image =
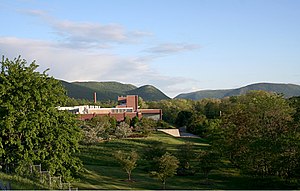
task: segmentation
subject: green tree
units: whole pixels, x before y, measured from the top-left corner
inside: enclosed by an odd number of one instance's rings
[[[288,100],[289,103],[291,107],[293,107],[296,111],[294,114],[293,119],[294,117],[295,122],[300,122],[300,96],[296,97],[293,97]]]
[[[190,100],[182,99],[175,99],[171,100],[162,100],[158,102],[148,102],[149,108],[153,108],[162,109],[163,111],[163,120],[169,123],[175,124],[176,123],[176,119],[179,112],[184,110],[187,111],[192,110],[194,101]]]
[[[193,170],[192,161],[196,158],[193,146],[194,147],[193,143],[189,142],[185,142],[185,143],[179,146],[178,150],[177,157],[180,161],[180,169],[178,170],[178,174],[181,175],[193,175],[195,171]]]
[[[157,124],[155,120],[148,118],[143,117],[137,124],[135,129],[137,132],[141,132],[143,135],[148,136],[150,135],[152,131],[154,131],[157,126]]]
[[[209,102],[205,105],[204,110],[205,114],[208,119],[212,119],[219,118],[220,116],[220,109],[219,104],[221,103],[217,102],[215,102],[211,101]]]
[[[207,150],[209,151],[201,151],[199,155],[199,161],[198,168],[199,166],[201,173],[202,171],[206,179],[208,179],[208,177],[209,173],[213,170],[215,170],[219,168],[221,162],[219,153],[215,151]]]
[[[138,156],[137,152],[133,151],[132,151],[129,153],[123,153],[125,152],[118,150],[114,155],[118,162],[119,162],[123,169],[128,175],[128,180],[131,181],[131,177],[132,171],[136,168],[137,164]]]
[[[194,113],[190,118],[187,124],[187,131],[194,134],[201,136],[203,136],[207,130],[207,128],[209,124],[209,122],[205,115],[201,114],[198,114]]]
[[[125,116],[124,121],[124,122],[130,126],[131,124],[131,120],[129,116]]]
[[[265,176],[289,173],[286,168],[279,168],[278,162],[286,160],[295,160],[296,157],[288,159],[287,157],[299,155],[299,146],[296,145],[300,140],[296,139],[299,128],[292,123],[293,119],[294,109],[290,107],[286,100],[281,96],[276,94],[259,91],[254,91],[247,94],[225,100],[224,99],[222,115],[222,121],[218,128],[215,129],[215,133],[218,138],[213,143],[219,145],[214,148],[219,148],[223,154],[227,155],[235,166],[241,169],[244,173]],[[293,165],[287,164],[289,167],[294,168]],[[286,157],[282,158],[284,153]],[[290,138],[294,134],[293,139]]]
[[[115,134],[117,138],[126,138],[130,135],[132,131],[129,125],[125,122],[121,122],[117,127],[115,131]]]
[[[157,171],[152,171],[151,174],[152,176],[156,177],[161,181],[163,185],[163,189],[166,189],[166,182],[167,178],[172,177],[176,174],[176,171],[179,166],[179,160],[174,156],[173,156],[167,152],[159,159],[159,170]]]
[[[46,168],[51,171],[52,174],[61,175],[66,179],[70,178],[76,172],[81,168],[81,162],[74,155],[78,150],[78,142],[81,138],[81,134],[74,115],[64,111],[58,111],[56,107],[63,105],[67,99],[66,93],[59,81],[47,75],[46,72],[40,73],[35,70],[39,67],[34,62],[27,64],[26,60],[19,57],[13,60],[4,59],[0,63],[1,67],[0,82],[0,162],[5,165],[17,164],[17,172],[22,173],[28,170],[30,164],[40,163]]]
[[[164,144],[162,142],[158,141],[151,141],[148,145],[143,151],[143,158],[148,162],[149,166],[149,167],[146,168],[147,170],[156,171],[159,169],[158,162],[159,158],[161,158],[166,152],[166,148]]]
[[[138,107],[141,109],[148,109],[149,108],[147,104],[143,99],[143,98],[139,96],[138,99]]]
[[[132,118],[130,124],[131,127],[135,128],[139,121],[139,118],[136,116]]]
[[[97,116],[88,121],[84,121],[84,124],[82,125],[83,135],[84,133],[83,143],[88,144],[92,144],[97,143],[102,140],[108,140],[110,137],[110,133],[114,131],[113,130],[111,126],[111,118],[107,116]]]
[[[189,111],[180,111],[177,116],[176,120],[176,124],[181,127],[183,126],[187,126],[190,120],[193,115],[193,112]]]

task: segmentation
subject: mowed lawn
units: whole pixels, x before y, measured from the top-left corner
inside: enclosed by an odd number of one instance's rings
[[[193,148],[195,153],[197,153],[203,149],[207,149],[209,146],[206,141],[200,138],[175,138],[160,132],[156,132],[146,138],[124,139],[118,139],[100,143],[96,145],[86,146],[81,146],[81,152],[79,156],[84,165],[84,172],[81,173],[78,181],[73,183],[72,185],[81,189],[152,189],[161,189],[162,185],[160,181],[148,175],[150,174],[144,169],[148,162],[141,158],[138,162],[137,168],[132,171],[132,179],[135,181],[127,182],[127,175],[119,165],[112,154],[119,150],[128,151],[135,150],[141,155],[146,147],[147,147],[154,141],[159,141],[166,147],[168,151],[176,156],[178,151],[178,147],[188,141],[194,144]],[[197,172],[194,176],[175,176],[168,179],[166,188],[171,190],[178,189],[251,189],[295,189],[299,188],[296,184],[288,183],[278,179],[268,179],[254,178],[249,176],[241,175],[238,170],[232,167],[229,162],[224,161],[219,169],[211,172],[207,181],[201,172]],[[195,161],[192,165],[197,168],[197,162]]]

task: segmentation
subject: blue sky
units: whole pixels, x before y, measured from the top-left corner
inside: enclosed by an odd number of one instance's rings
[[[258,82],[292,83],[300,85],[300,0],[294,0],[74,0],[46,0],[42,1],[32,0],[1,0],[0,7],[0,54],[12,59],[20,55],[29,62],[35,60],[40,66],[41,71],[50,68],[49,75],[68,81],[118,81],[124,83],[129,83],[139,86],[149,84],[154,85],[171,97],[188,92],[206,89],[223,89],[234,88]]]

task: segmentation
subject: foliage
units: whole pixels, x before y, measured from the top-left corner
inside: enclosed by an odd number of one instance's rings
[[[157,141],[152,141],[143,151],[143,158],[148,162],[149,166],[147,170],[151,170],[154,171],[158,170],[158,164],[157,162],[161,156],[162,157],[166,152],[166,147],[161,143],[163,142]]]
[[[186,99],[199,100],[205,98],[218,98],[220,99],[231,96],[237,96],[245,94],[249,92],[249,91],[258,90],[270,92],[275,92],[281,94],[282,94],[286,97],[289,97],[296,96],[300,95],[300,85],[288,84],[264,83],[256,83],[258,84],[253,84],[243,87],[235,89],[219,90],[203,90],[195,92],[185,94],[181,94],[176,97],[177,98]]]
[[[167,178],[172,177],[176,174],[176,171],[179,166],[178,167],[179,162],[178,159],[167,152],[158,160],[159,164],[159,170],[157,171],[153,171],[152,170],[151,175],[156,177],[161,181],[163,185],[163,189],[166,189],[166,182]]]
[[[205,105],[204,110],[205,116],[209,119],[215,119],[220,117],[220,103],[211,101],[212,102],[209,102]]]
[[[131,177],[132,171],[133,170],[135,169],[137,164],[138,156],[137,152],[133,151],[129,152],[131,153],[126,153],[122,151],[118,150],[114,155],[115,157],[118,161],[122,167],[128,175],[128,180],[131,181]]]
[[[111,120],[110,117],[106,116],[97,116],[89,120],[84,122],[83,126],[82,124],[82,129],[84,136],[83,140],[82,140],[84,144],[92,144],[100,142],[102,140],[108,140],[110,137],[110,133],[113,131],[110,120]]]
[[[133,85],[129,84],[124,84],[117,82],[75,82],[71,83],[63,81],[61,81],[63,85],[67,91],[69,97],[77,99],[88,100],[92,103],[93,99],[94,92],[98,93],[97,94],[97,101],[108,101],[113,100],[111,101],[117,100],[118,96],[123,95],[137,95],[147,101],[156,100],[171,99],[159,90],[153,86],[143,86],[139,88]],[[141,108],[148,107],[141,102]]]
[[[244,173],[263,176],[276,175],[284,175],[289,177],[296,166],[299,166],[299,162],[287,163],[280,167],[279,162],[289,160],[296,161],[299,154],[299,144],[298,127],[292,123],[292,118],[294,111],[289,105],[284,98],[278,95],[261,91],[255,91],[238,97],[231,97],[230,99],[224,100],[223,104],[222,121],[219,128],[215,128],[215,134],[217,138],[214,142],[224,155],[229,157],[230,161],[237,167],[241,169]]]
[[[157,128],[163,128],[164,129],[171,128],[171,126],[169,125],[170,124],[162,120],[158,120],[157,122],[157,126],[156,124]]]
[[[163,111],[163,120],[169,123],[174,124],[176,123],[176,119],[179,112],[183,110],[188,110],[192,109],[193,101],[189,100],[181,99],[173,99],[169,100],[164,100],[153,102],[155,101],[149,102],[148,101],[149,108],[153,108],[162,109]]]
[[[143,135],[148,136],[154,131],[157,126],[157,124],[155,120],[148,118],[143,117],[137,124],[135,128],[135,131],[142,133]]]
[[[147,104],[140,95],[138,98],[138,105],[139,109],[148,109],[149,108]]]
[[[180,111],[177,116],[176,119],[175,123],[179,126],[181,127],[183,126],[187,126],[187,124],[188,124],[190,120],[193,115],[193,112],[192,111],[188,111],[182,110],[184,111]]]
[[[130,126],[134,128],[135,128],[139,121],[139,118],[136,116],[132,118],[130,122]]]
[[[131,120],[129,116],[125,116],[124,120],[123,121],[130,126],[131,122]]]
[[[132,131],[129,125],[125,122],[121,122],[117,127],[115,131],[115,134],[117,138],[127,138],[130,134]]]
[[[209,124],[209,122],[205,115],[201,114],[200,115],[196,114],[193,114],[191,118],[189,120],[187,126],[187,131],[200,136],[203,136],[205,133]]]
[[[142,98],[146,101],[157,101],[161,100],[170,99],[169,97],[165,95],[165,94],[155,87],[151,85],[146,85],[126,92],[127,95],[137,95]],[[143,106],[142,104],[141,106]]]
[[[189,142],[185,142],[187,143],[181,145],[178,147],[177,158],[178,158],[180,162],[179,167],[180,167],[177,172],[178,175],[192,175],[196,172],[193,169],[192,161],[194,160],[196,155],[195,154],[193,146],[194,146],[193,143]]]
[[[122,181],[127,179],[127,173],[125,173],[115,158],[112,154],[120,150],[129,153],[132,149],[139,153],[144,152],[145,148],[150,147],[154,141],[159,141],[161,145],[171,152],[177,152],[179,147],[187,141],[194,142],[193,152],[198,153],[202,150],[206,150],[210,147],[205,139],[197,138],[176,138],[160,132],[155,132],[146,138],[126,139],[114,139],[108,142],[101,142],[97,144],[89,146],[82,145],[80,148],[81,152],[78,155],[84,164],[85,171],[81,172],[78,182],[71,185],[81,190],[156,190],[161,188],[161,182],[151,178],[145,170],[148,160],[142,159],[137,161],[137,166],[132,173],[134,182]],[[264,178],[256,177],[240,174],[240,170],[236,169],[233,165],[224,158],[222,158],[222,162],[220,168],[209,175],[209,181],[211,184],[202,183],[203,173],[197,173],[193,176],[179,176],[177,175],[167,180],[167,189],[174,190],[299,190],[299,185],[295,182],[286,182],[279,178],[275,177]],[[198,161],[192,161],[192,165],[196,168],[198,165]],[[35,189],[33,186],[27,189]]]
[[[59,81],[47,75],[46,72],[42,73],[37,72],[38,65],[33,62],[28,65],[26,61],[19,57],[11,61],[3,58],[1,63],[0,84],[0,125],[1,129],[0,134],[0,163],[7,165],[17,164],[17,168],[18,172],[22,173],[28,169],[27,164],[41,163],[46,168],[51,171],[52,174],[61,175],[66,179],[70,178],[76,172],[80,169],[81,163],[74,155],[78,150],[78,142],[81,138],[80,132],[76,123],[75,116],[65,111],[58,111],[56,107],[64,104],[67,98],[64,90]]]
[[[293,117],[295,122],[300,122],[300,96],[296,97],[293,97],[288,100],[289,103],[291,107],[295,108],[295,111],[297,112],[295,112]]]
[[[219,169],[217,168],[222,165],[220,165],[221,161],[220,158],[220,154],[218,152],[209,150],[203,150],[199,155],[199,162],[198,166],[203,173],[206,179],[207,178],[208,178],[209,173],[213,170]]]

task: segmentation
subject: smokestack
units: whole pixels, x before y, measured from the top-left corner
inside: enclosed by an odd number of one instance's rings
[[[97,96],[95,91],[94,93],[94,101],[95,105],[97,101]]]

